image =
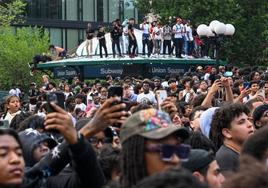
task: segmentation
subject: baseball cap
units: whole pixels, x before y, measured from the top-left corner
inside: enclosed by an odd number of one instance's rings
[[[36,83],[35,82],[31,82],[30,85],[31,86],[36,86]]]
[[[268,104],[264,104],[259,106],[254,110],[252,117],[253,115],[253,120],[255,127],[256,125],[256,121],[260,120],[264,112],[268,110]]]
[[[121,142],[123,143],[131,137],[137,135],[139,135],[145,138],[158,140],[166,137],[172,134],[173,133],[177,133],[177,135],[183,139],[187,139],[189,137],[189,133],[187,129],[185,128],[179,127],[173,124],[172,123],[170,118],[168,114],[162,111],[151,108],[150,109],[142,110],[135,113],[131,116],[126,121],[121,128],[120,137]]]
[[[215,160],[214,155],[212,153],[202,149],[192,149],[189,156],[188,160],[186,162],[182,162],[182,167],[183,167],[191,171],[192,172],[202,169],[209,165],[211,162]]]

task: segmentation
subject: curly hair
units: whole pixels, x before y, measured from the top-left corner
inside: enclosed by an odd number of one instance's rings
[[[138,135],[131,137],[122,144],[122,148],[121,157],[122,158],[121,163],[122,161],[121,168],[121,174],[122,172],[121,182],[122,188],[131,188],[136,185],[139,181],[146,177],[147,175],[146,163],[144,157],[144,150],[145,138],[142,137]]]
[[[235,103],[233,104],[227,104],[215,111],[215,113],[212,118],[210,134],[210,138],[214,143],[217,149],[219,149],[222,144],[223,144],[224,138],[222,131],[224,128],[230,129],[231,127],[231,123],[235,118],[240,116],[244,112],[247,116],[250,112],[250,110],[244,105],[240,103]]]

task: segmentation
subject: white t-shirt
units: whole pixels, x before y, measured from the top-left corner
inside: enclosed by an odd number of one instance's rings
[[[180,24],[176,24],[173,26],[173,30],[175,34],[174,37],[175,38],[182,38],[182,25]]]
[[[186,25],[182,24],[181,23],[182,31],[182,35],[183,37],[187,37],[186,34]]]
[[[142,93],[138,95],[137,100],[138,103],[147,103],[148,101],[152,104],[156,104],[157,102],[155,96],[155,95],[151,90],[150,92],[146,94]]]
[[[204,76],[204,80],[208,81],[210,76],[210,73],[206,73]]]
[[[186,35],[187,41],[193,41],[192,28],[191,27],[187,25],[186,28]]]
[[[254,98],[254,95],[249,94],[249,95],[243,98],[243,103],[245,103]]]
[[[149,24],[142,24],[141,23],[140,28],[143,32],[143,34],[149,34],[149,28],[150,28]]]
[[[21,92],[19,88],[15,88],[17,89],[12,89],[9,91],[9,95],[20,97]]]
[[[86,105],[83,103],[79,104],[76,104],[75,109],[79,108],[83,111],[87,110],[86,109]]]
[[[154,27],[154,31],[153,29],[154,35],[154,39],[157,40],[161,40],[162,38],[162,28]]]

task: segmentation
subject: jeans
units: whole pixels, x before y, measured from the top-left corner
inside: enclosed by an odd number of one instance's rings
[[[182,57],[181,54],[182,54],[183,40],[182,38],[174,38],[174,42],[176,55],[177,58],[181,58]]]
[[[145,47],[147,44],[147,48],[148,56],[150,56],[150,51],[151,53],[150,47],[150,43],[149,39],[150,35],[148,34],[143,34],[142,38],[142,42],[143,48],[142,55],[145,55]]]
[[[129,55],[135,55],[135,53],[137,46],[137,42],[135,37],[133,41],[131,37],[129,37],[129,42],[128,51]],[[131,50],[132,48],[132,52]]]
[[[119,39],[114,39],[112,42],[112,46],[113,56],[114,58],[116,53],[115,50],[115,44],[117,47],[117,51],[118,49],[119,56],[121,56],[121,51],[119,41]]]
[[[168,48],[168,53],[170,56],[171,52],[171,40],[164,40],[163,45],[163,52],[164,56],[166,53],[166,48]]]
[[[99,42],[99,47],[100,55],[101,59],[103,56],[102,52],[102,48],[103,48],[105,53],[105,57],[108,57],[107,49],[106,44],[105,42]]]

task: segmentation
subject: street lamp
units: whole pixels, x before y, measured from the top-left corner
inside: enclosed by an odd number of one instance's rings
[[[225,24],[216,20],[214,20],[210,22],[209,26],[202,24],[198,26],[197,31],[198,35],[205,41],[205,45],[208,45],[208,46],[205,47],[205,50],[207,50],[207,53],[205,54],[209,54],[208,53],[209,46],[210,44],[212,44],[214,51],[213,55],[216,60],[218,61],[219,59],[219,53],[221,45],[222,44],[224,40],[224,36],[233,36],[235,32],[235,27],[231,24]]]
[[[124,20],[124,0],[120,0],[119,3],[119,16],[120,20]]]

